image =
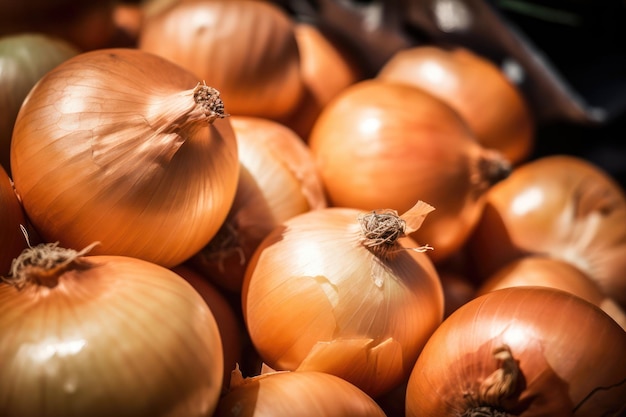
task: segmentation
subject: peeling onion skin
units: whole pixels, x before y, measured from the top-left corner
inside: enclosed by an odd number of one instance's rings
[[[625,411],[626,385],[626,332],[598,307],[565,291],[542,287],[516,287],[497,290],[478,297],[457,309],[433,334],[422,351],[409,378],[406,400],[406,417],[443,417],[474,416],[528,417],[533,416],[580,417],[622,416]],[[514,376],[507,388],[508,395],[499,395],[490,390],[479,400],[481,384],[485,387],[490,375]],[[507,346],[512,357],[499,363],[493,352]],[[473,407],[482,407],[483,414],[463,414]]]
[[[105,417],[210,416],[216,406],[221,391],[223,371],[221,342],[215,318],[200,295],[178,275],[168,269],[135,258],[112,256],[81,256],[79,266],[72,266],[43,278],[40,283],[28,282],[20,288],[8,283],[0,283],[0,414],[4,417],[55,417],[84,416]]]
[[[59,241],[63,247],[84,247],[95,241],[102,243],[93,250],[93,255],[120,255],[136,257],[168,267],[174,266],[189,258],[213,237],[225,218],[234,198],[238,177],[237,146],[233,130],[228,119],[218,117],[213,110],[205,109],[202,100],[212,100],[204,96],[207,87],[200,85],[195,77],[177,65],[154,55],[132,49],[116,48],[83,53],[66,61],[45,75],[30,92],[18,115],[13,136],[11,159],[16,190],[34,227],[46,242]]]
[[[343,379],[327,373],[310,371],[306,372],[272,372],[246,378],[221,398],[214,417],[367,417],[385,417],[385,414],[372,398],[356,387]]]
[[[467,244],[471,264],[478,279],[485,279],[509,262],[524,256],[534,254],[546,255],[571,263],[593,279],[607,296],[614,299],[624,308],[626,304],[626,196],[618,183],[598,167],[587,161],[574,156],[564,155],[550,155],[528,162],[515,168],[509,177],[497,184],[487,192],[485,209]]]
[[[362,210],[342,208],[328,208],[308,212],[294,217],[272,231],[260,245],[248,267],[242,290],[242,303],[245,321],[252,342],[266,364],[275,370],[321,371],[342,377],[374,397],[388,391],[406,379],[421,348],[443,318],[443,291],[433,264],[425,253],[403,249],[419,247],[412,239],[405,237],[398,239],[398,251],[389,260],[365,248],[357,219]]]

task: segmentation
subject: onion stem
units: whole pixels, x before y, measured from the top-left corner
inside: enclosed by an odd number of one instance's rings
[[[479,159],[478,164],[478,175],[479,189],[485,190],[508,177],[511,173],[513,168],[510,162],[503,154],[498,151],[486,149]]]
[[[13,260],[9,277],[3,277],[3,280],[19,289],[23,288],[29,283],[46,286],[51,288],[57,285],[59,277],[67,270],[74,266],[78,265],[78,259],[87,253],[100,242],[95,242],[89,245],[80,251],[64,248],[59,246],[59,242],[54,243],[43,243],[36,246],[25,249],[18,257]]]
[[[198,83],[194,90],[194,101],[201,106],[204,111],[209,123],[212,123],[215,119],[227,117],[229,115],[224,113],[224,105],[218,90],[212,87],[206,85],[206,81],[202,83]]]

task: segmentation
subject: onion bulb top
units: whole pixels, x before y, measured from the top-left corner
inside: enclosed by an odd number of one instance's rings
[[[221,340],[215,319],[202,297],[181,277],[166,268],[135,258],[116,256],[87,256],[88,247],[79,252],[61,247],[57,244],[42,244],[25,250],[13,264],[11,273],[0,286],[0,415],[7,417],[116,416],[122,417],[163,416],[198,417],[211,415],[216,406],[222,387],[223,364]]]
[[[528,417],[532,416],[573,417],[623,416],[626,409],[626,332],[598,307],[568,292],[544,287],[513,287],[493,291],[478,297],[460,307],[439,326],[428,341],[417,361],[408,382],[406,396],[406,417],[435,417],[480,416],[489,417]]]
[[[418,88],[410,85],[372,79],[358,82],[346,88],[324,107],[309,137],[309,143],[327,191],[330,205],[370,210],[383,207],[405,212],[418,200],[427,201],[437,209],[413,236],[419,243],[426,243],[436,248],[429,254],[437,263],[449,257],[462,247],[479,218],[484,204],[484,195],[491,186],[508,174],[511,165],[499,152],[485,149],[478,143],[461,117],[449,105]]]
[[[0,219],[3,219],[0,223],[0,277],[8,274],[12,262],[27,246],[27,241],[21,230],[21,226],[26,227],[26,220],[22,206],[17,197],[11,180],[0,164]]]
[[[242,291],[242,301],[244,317],[251,340],[265,363],[275,370],[321,371],[342,377],[374,397],[391,389],[407,377],[423,345],[442,320],[443,312],[443,294],[436,270],[428,256],[424,252],[428,247],[419,245],[406,235],[420,226],[425,217],[433,208],[421,201],[401,216],[391,209],[368,212],[347,208],[327,208],[307,212],[294,217],[274,229],[259,246],[247,269]]]
[[[166,266],[173,266],[192,256],[214,236],[225,218],[234,198],[238,177],[237,147],[233,129],[225,116],[224,105],[217,90],[199,82],[186,70],[160,57],[134,49],[102,49],[74,56],[46,74],[29,93],[17,117],[11,145],[11,162],[16,189],[35,228],[47,242],[59,241],[64,247],[84,247],[95,241],[102,243],[93,250],[93,254],[125,255],[140,258]]]

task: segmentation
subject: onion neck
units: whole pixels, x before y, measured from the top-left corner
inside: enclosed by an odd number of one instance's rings
[[[92,244],[80,251],[59,247],[59,242],[52,243],[40,244],[36,246],[25,249],[13,262],[11,266],[10,276],[2,279],[7,283],[21,289],[29,285],[36,285],[51,288],[56,286],[61,275],[67,271],[85,264],[80,258],[100,242],[96,242]]]
[[[513,168],[511,163],[503,154],[498,151],[486,149],[481,149],[477,161],[476,167],[471,179],[479,191],[481,193],[490,188],[497,183],[507,178],[511,173]]]
[[[360,215],[358,219],[361,229],[363,245],[376,254],[382,257],[388,257],[395,253],[398,248],[398,239],[405,235],[406,223],[394,210],[376,210]]]
[[[493,350],[493,356],[496,360],[498,364],[498,368],[484,379],[481,383],[477,394],[473,395],[469,394],[467,399],[468,407],[459,417],[510,417],[511,415],[504,410],[504,402],[518,391],[520,375],[519,367],[517,362],[513,357],[510,349],[507,345],[503,345]]]

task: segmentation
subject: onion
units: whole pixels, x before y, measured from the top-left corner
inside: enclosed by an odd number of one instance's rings
[[[12,181],[0,164],[0,219],[3,219],[0,223],[0,277],[8,274],[13,259],[19,255],[27,246],[27,241],[21,231],[21,226],[26,226],[26,221],[22,207],[15,193]]]
[[[200,0],[174,4],[155,16],[146,19],[140,35],[139,48],[164,57],[186,68],[221,92],[231,114],[273,118],[284,117],[294,109],[301,97],[304,89],[300,74],[300,63],[298,47],[291,18],[276,5],[265,1],[227,0]]]
[[[221,391],[223,363],[221,342],[215,318],[199,294],[177,274],[163,267],[134,258],[115,256],[85,256],[87,248],[80,252],[63,248],[55,244],[43,244],[24,251],[12,266],[12,274],[0,287],[0,357],[3,361],[0,376],[0,415],[8,417],[101,416],[169,416],[208,416],[214,411]]]
[[[345,88],[363,78],[355,60],[351,60],[349,53],[340,47],[338,43],[332,37],[312,23],[304,22],[296,22],[294,28],[300,56],[301,75],[305,88],[304,96],[296,110],[291,113],[284,123],[296,131],[302,138],[307,139],[314,123],[324,106],[340,92]]]
[[[239,374],[240,382],[231,387],[230,391],[220,400],[214,417],[294,417],[385,417],[385,414],[372,398],[356,387],[343,379],[327,373],[311,371],[307,372],[272,372],[243,379]]]
[[[477,296],[488,292],[503,288],[522,286],[544,286],[569,292],[594,304],[601,308],[626,330],[626,313],[611,299],[605,296],[596,284],[585,274],[572,264],[558,259],[537,255],[530,255],[515,260],[506,265],[486,280],[477,290]]]
[[[378,80],[365,80],[348,87],[326,106],[317,120],[309,138],[309,144],[316,159],[331,205],[369,210],[387,207],[404,213],[417,199],[427,201],[437,209],[425,224],[412,236],[419,242],[425,242],[437,249],[429,254],[436,263],[448,258],[462,247],[481,214],[486,190],[508,173],[509,163],[498,152],[480,147],[458,114],[443,102],[415,87]]]
[[[81,54],[66,61],[44,76],[27,97],[18,115],[12,140],[11,159],[16,190],[21,197],[28,216],[45,241],[59,241],[64,247],[83,247],[94,241],[102,243],[92,251],[96,255],[124,255],[140,258],[169,267],[179,264],[202,248],[216,233],[226,216],[234,198],[238,177],[236,138],[228,120],[224,118],[223,105],[216,89],[198,83],[192,75],[180,67],[157,56],[133,49],[103,49]]]
[[[495,186],[488,192],[485,210],[467,246],[478,277],[483,279],[513,260],[528,254],[542,254],[571,263],[595,281],[607,296],[616,300],[622,307],[626,306],[626,280],[623,275],[626,270],[626,198],[619,184],[597,166],[576,156],[552,155],[534,160],[516,168],[510,177]]]
[[[415,365],[407,384],[406,417],[485,416],[501,417],[560,416],[622,416],[626,410],[626,332],[601,310],[592,304],[567,292],[545,287],[517,287],[498,290],[482,295],[459,308],[438,327],[426,344]]]
[[[230,384],[231,373],[236,366],[242,359],[243,333],[243,326],[226,296],[203,276],[192,268],[186,265],[178,265],[170,269],[190,283],[195,290],[200,294],[210,309],[216,321],[219,331],[222,347],[223,359],[224,363],[223,370],[223,381],[222,386],[224,392]]]
[[[113,0],[97,0],[93,1],[73,0],[23,0],[19,1],[0,1],[0,36],[13,35],[27,32],[34,32],[49,35],[63,39],[82,50],[92,50],[101,48],[106,46],[114,36],[116,28],[113,16],[114,8],[117,2]]]
[[[380,70],[377,77],[384,80],[409,83],[425,90],[448,103],[464,118],[482,146],[500,151],[511,163],[519,163],[526,160],[530,155],[533,147],[535,126],[533,114],[520,89],[494,63],[470,50],[462,47],[445,48],[437,45],[421,45],[400,50],[393,55]]]
[[[10,145],[14,124],[21,105],[30,90],[43,75],[62,62],[78,54],[79,50],[65,41],[38,33],[23,33],[0,38],[0,163],[11,176],[10,159]]]
[[[420,247],[406,235],[419,226],[432,207],[421,201],[400,217],[396,212],[387,210],[368,212],[347,208],[329,208],[310,211],[294,217],[272,231],[261,244],[249,264],[242,290],[243,313],[251,340],[265,363],[275,370],[321,371],[342,377],[374,397],[391,389],[407,377],[424,343],[441,321],[443,313],[443,294],[436,270],[425,251],[428,247]]]
[[[236,292],[240,291],[249,260],[263,238],[278,225],[296,215],[314,209],[326,207],[326,199],[322,183],[314,161],[309,149],[295,132],[279,123],[268,119],[243,116],[232,116],[230,120],[236,135],[240,165],[239,182],[235,198],[227,218],[214,238],[192,258],[193,264],[214,283],[225,289]]]

